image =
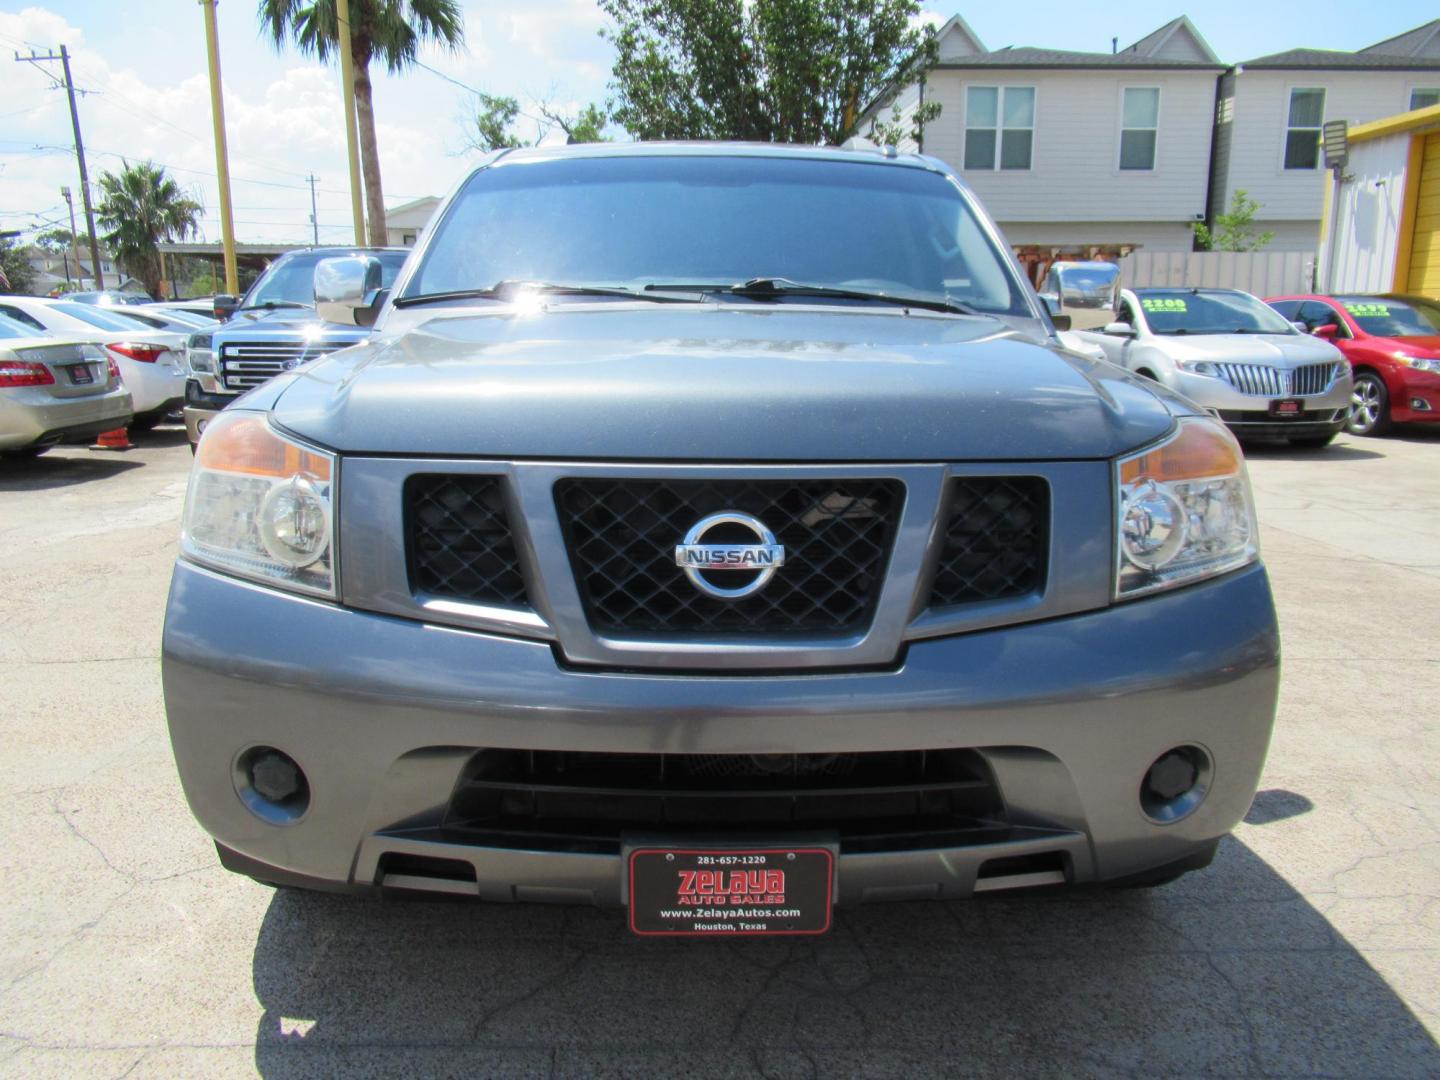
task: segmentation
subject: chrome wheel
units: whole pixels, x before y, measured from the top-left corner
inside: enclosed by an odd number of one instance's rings
[[[1356,435],[1375,435],[1387,425],[1388,400],[1386,390],[1382,381],[1373,374],[1366,373],[1357,376],[1354,382],[1351,401],[1351,410],[1347,430]]]

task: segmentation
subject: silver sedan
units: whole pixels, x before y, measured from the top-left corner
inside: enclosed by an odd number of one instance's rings
[[[0,457],[36,456],[55,444],[67,442],[88,442],[100,433],[127,425],[133,416],[132,399],[103,350],[96,345],[69,338],[37,335],[33,329],[0,315]]]
[[[1255,296],[1238,290],[1194,288],[1145,288],[1122,291],[1115,321],[1098,330],[1076,332],[1075,336],[1102,349],[1110,362],[1153,379],[1214,413],[1242,439],[1281,438],[1301,448],[1323,448],[1342,430],[1348,418],[1352,388],[1349,366],[1334,345],[1302,333]]]

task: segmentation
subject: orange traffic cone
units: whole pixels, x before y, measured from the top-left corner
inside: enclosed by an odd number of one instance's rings
[[[111,450],[120,451],[132,449],[134,445],[129,441],[126,428],[122,427],[99,434],[96,444],[91,446],[91,450]]]

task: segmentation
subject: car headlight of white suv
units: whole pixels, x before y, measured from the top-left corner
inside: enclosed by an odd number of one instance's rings
[[[1116,599],[1125,599],[1190,583],[1239,568],[1259,558],[1259,539],[1252,493],[1239,443],[1223,425],[1206,418],[1186,417],[1166,441],[1117,461],[1115,468],[1118,506]]]
[[[263,413],[227,410],[212,418],[199,444],[185,508],[181,545],[182,555],[198,563],[262,583],[309,594],[336,597],[333,499],[336,456],[277,433]]]

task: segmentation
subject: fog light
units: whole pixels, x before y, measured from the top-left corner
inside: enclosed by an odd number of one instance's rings
[[[1199,806],[1208,791],[1212,770],[1209,754],[1198,746],[1188,745],[1171,749],[1155,760],[1145,774],[1140,791],[1140,805],[1146,816],[1157,823],[1168,824],[1187,816]]]
[[[249,749],[237,759],[234,769],[235,789],[241,800],[251,812],[269,824],[284,825],[297,821],[307,812],[310,801],[310,791],[306,775],[295,760],[277,748],[260,746]]]
[[[1433,411],[1429,402],[1425,398],[1416,397],[1411,399],[1410,406],[1413,411],[1427,412]]]

